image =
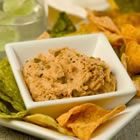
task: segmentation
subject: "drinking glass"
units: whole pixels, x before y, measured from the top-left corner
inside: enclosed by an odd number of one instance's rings
[[[1,24],[0,22],[0,52],[3,51],[4,51],[4,47],[6,43],[21,41],[29,40],[33,40],[37,38],[40,34],[46,30],[46,18],[45,14],[44,9],[37,1],[35,1],[35,5],[32,12],[29,14],[25,16],[19,16],[15,17],[14,22],[11,24]],[[2,11],[3,0],[0,0],[0,11]],[[2,54],[2,53],[0,54],[1,56]]]

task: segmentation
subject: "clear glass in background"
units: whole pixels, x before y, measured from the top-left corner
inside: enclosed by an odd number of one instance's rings
[[[18,41],[33,40],[37,38],[40,34],[46,30],[46,18],[44,10],[42,6],[36,1],[35,2],[35,6],[34,4],[33,10],[30,14],[23,16],[19,16],[15,17],[14,22],[11,24],[1,24],[0,22],[0,52],[4,51],[4,47],[6,43],[14,42]],[[0,0],[0,11],[3,11],[3,1],[5,0]],[[0,57],[2,57],[2,53],[0,53]],[[10,17],[9,18],[10,20]]]

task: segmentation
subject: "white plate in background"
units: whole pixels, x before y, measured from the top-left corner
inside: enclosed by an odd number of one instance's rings
[[[87,13],[86,9],[101,11],[106,9],[109,8],[110,5],[109,4],[107,1],[108,0],[42,0],[38,0],[39,2],[40,3],[45,7],[46,15],[48,15],[48,7],[51,7],[59,11],[64,11],[69,14],[71,15],[78,16],[80,18],[86,19],[85,18],[87,17]]]

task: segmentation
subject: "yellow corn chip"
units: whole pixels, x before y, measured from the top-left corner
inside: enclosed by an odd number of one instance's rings
[[[125,53],[127,57],[127,64],[128,72],[133,73],[131,74],[136,74],[140,72],[140,44],[139,44],[135,41],[129,41],[126,46]]]
[[[112,118],[114,116],[119,113],[125,109],[125,105],[122,105],[117,107],[112,110],[106,110],[102,108],[101,107],[91,103],[87,103],[79,106],[77,106],[71,109],[66,113],[62,114],[61,116],[57,118],[57,120],[61,126],[66,126],[64,127],[72,129],[73,133],[82,140],[90,140],[88,139],[92,136],[91,135],[95,129],[105,122]]]
[[[38,38],[38,40],[46,39],[50,38],[50,35],[46,32],[42,33]]]
[[[58,130],[59,132],[64,134],[67,135],[73,136],[73,133],[69,131],[65,128],[61,127],[52,117],[42,114],[34,114],[32,115],[27,116],[23,119],[26,121],[36,124],[41,126],[46,127],[52,128]]]
[[[121,32],[123,36],[126,41],[126,45],[129,41],[135,41],[140,42],[140,28],[136,28],[132,25],[130,24],[126,24],[122,26],[121,31]]]
[[[96,32],[98,32],[102,31],[107,37],[112,45],[116,47],[119,46],[121,46],[124,42],[122,35],[121,35],[119,30],[117,26],[114,23],[112,19],[108,16],[96,16],[93,14],[94,13],[89,11],[89,15],[88,15],[90,23],[89,25],[91,26],[87,26],[87,28],[85,28],[85,30],[90,29],[88,30],[93,29],[90,27],[95,27],[93,28],[94,30],[92,31]],[[84,25],[83,27],[80,28],[82,28],[86,27]]]
[[[124,43],[123,38],[121,35],[114,33],[107,31],[109,30],[104,30],[104,32],[108,39],[110,43],[114,46],[120,46]]]
[[[92,32],[96,33],[94,32],[100,32],[100,30],[94,23],[88,22],[90,23],[81,23],[79,27],[78,31],[86,33],[94,33]]]
[[[127,64],[128,72],[131,74],[136,74],[140,72],[140,28],[137,28],[129,24],[126,24],[122,26],[121,32],[124,38],[124,39],[126,45],[125,49],[125,53],[127,57]]]
[[[88,16],[89,20],[98,26],[98,29],[99,27],[102,31],[103,29],[103,28],[110,31],[111,32],[115,33],[120,34],[120,32],[118,28],[114,23],[110,17],[106,16],[99,17],[94,15],[92,11],[91,13],[89,10],[89,15]]]
[[[123,28],[121,27],[126,24],[130,24],[134,26],[135,27],[140,27],[140,12],[135,12],[123,13],[115,11],[118,12],[114,15],[116,16],[113,16],[113,19],[116,24],[119,28]]]
[[[109,4],[110,4],[111,10],[118,10],[119,8],[115,1],[113,0],[108,0]]]

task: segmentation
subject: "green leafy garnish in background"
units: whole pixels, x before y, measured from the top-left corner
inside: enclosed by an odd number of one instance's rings
[[[35,0],[4,0],[3,8],[4,12],[9,13],[11,14],[11,12],[13,16],[25,16],[30,14],[30,12],[31,14],[33,10],[35,5]]]
[[[114,1],[118,7],[120,11],[125,12],[140,12],[140,0],[108,0],[110,1]]]
[[[76,28],[68,16],[65,12],[61,12],[58,18],[51,31],[50,30],[51,37],[59,37],[65,35],[69,33],[75,32],[76,30]]]
[[[0,51],[4,50],[4,47],[7,42],[14,42],[19,40],[19,35],[17,31],[13,28],[11,27],[5,26],[3,27],[4,26],[0,27]]]
[[[20,92],[18,88],[15,80],[11,69],[8,60],[5,58],[4,58],[0,60],[0,118],[6,118],[10,119],[15,118],[19,118],[17,119],[24,117],[27,113],[27,112],[24,105],[23,101],[21,97]]]

